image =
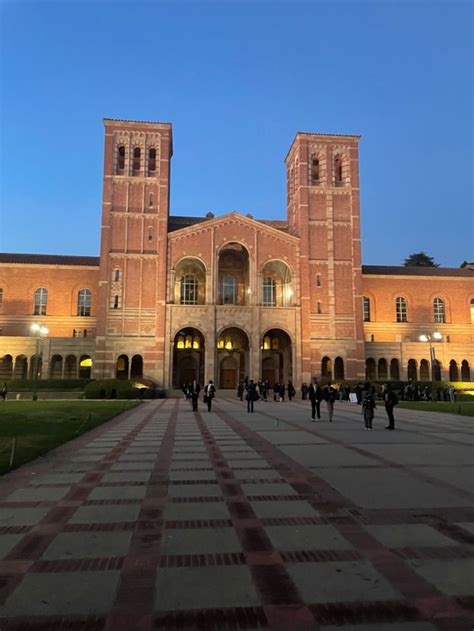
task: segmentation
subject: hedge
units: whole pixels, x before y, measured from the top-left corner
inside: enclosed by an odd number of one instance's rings
[[[91,381],[90,379],[37,379],[37,390],[66,391],[70,390],[83,391],[84,389]],[[7,386],[7,390],[10,392],[19,392],[32,391],[34,387],[34,380],[17,379],[15,380],[6,380]]]
[[[162,391],[156,391],[151,388],[134,388],[133,385],[136,380],[131,381],[122,379],[106,379],[102,380],[96,380],[89,383],[84,390],[85,399],[150,399],[162,395]]]

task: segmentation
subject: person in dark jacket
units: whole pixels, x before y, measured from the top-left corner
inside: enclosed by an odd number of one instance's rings
[[[192,407],[193,411],[197,411],[198,409],[198,401],[200,390],[201,389],[199,384],[195,379],[189,387],[188,392],[189,392],[192,403]]]
[[[205,386],[204,390],[205,400],[207,404],[208,409],[209,413],[211,411],[212,401],[215,395],[216,391],[216,389],[213,383],[213,380],[210,380],[208,384]]]
[[[362,408],[364,417],[365,427],[366,430],[372,430],[372,424],[375,413],[375,409],[376,405],[373,390],[367,381],[364,386],[363,396],[362,401]]]
[[[251,378],[247,385],[246,389],[247,411],[249,413],[254,413],[254,403],[259,397],[257,392],[256,385]]]
[[[284,402],[285,398],[285,385],[286,384],[283,383],[279,384],[279,398],[280,402]]]
[[[237,395],[241,402],[243,399],[244,389],[244,385],[242,381],[240,381],[237,390]]]
[[[288,380],[287,390],[288,394],[288,398],[291,402],[294,396],[295,396],[296,392],[291,380]]]
[[[389,425],[385,429],[391,430],[395,430],[395,421],[393,411],[394,407],[398,402],[398,398],[396,394],[392,390],[390,382],[383,385],[383,396],[385,405],[385,409],[389,420]]]
[[[332,382],[329,380],[322,390],[323,397],[326,402],[328,411],[329,421],[332,422],[333,420],[334,408],[334,404],[336,399],[337,393],[336,389],[332,386]]]
[[[320,404],[323,397],[322,390],[317,381],[315,377],[314,377],[309,387],[308,393],[311,404],[312,413],[311,414],[311,419],[314,423],[316,415],[319,421],[321,417],[320,412]]]

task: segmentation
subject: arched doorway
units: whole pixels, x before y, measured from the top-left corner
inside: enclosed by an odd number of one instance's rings
[[[81,355],[79,363],[79,378],[86,379],[91,379],[92,360],[90,356],[86,355]]]
[[[366,378],[368,381],[372,381],[376,379],[376,364],[375,359],[371,358],[367,358],[366,361]]]
[[[467,360],[463,360],[461,366],[461,380],[465,382],[467,382],[471,381],[470,368],[469,362]]]
[[[248,252],[245,247],[238,243],[227,243],[221,250],[219,254],[218,265],[218,304],[239,305],[244,305],[248,303],[249,277],[249,257]]]
[[[459,381],[459,375],[458,366],[455,360],[451,360],[449,364],[449,379],[454,382]]]
[[[24,355],[20,355],[16,357],[14,368],[14,372],[13,379],[27,379],[28,375],[28,358]]]
[[[218,337],[217,346],[217,363],[219,374],[219,387],[222,389],[236,388],[239,382],[245,379],[246,376],[256,379],[259,377],[249,375],[249,340],[247,334],[242,329],[235,327],[230,327],[223,330]]]
[[[378,379],[381,380],[386,380],[388,377],[388,369],[387,362],[385,358],[380,358],[378,361]]]
[[[65,360],[64,379],[75,379],[77,376],[77,358],[73,355],[68,355]]]
[[[29,367],[29,379],[31,380],[35,379],[35,374],[36,372],[36,378],[40,380],[42,373],[42,367],[43,361],[41,356],[37,355],[33,355],[30,360]],[[26,358],[26,364],[23,364],[23,368],[27,373],[28,367],[28,361]]]
[[[127,355],[123,354],[117,358],[116,369],[116,379],[128,379],[129,369],[129,360]]]
[[[63,360],[61,355],[52,355],[50,362],[50,379],[62,379],[62,366]]]
[[[432,377],[434,381],[441,381],[441,364],[438,360],[434,359],[432,365]]]
[[[173,359],[172,382],[174,388],[181,388],[184,384],[188,384],[195,380],[202,385],[204,381],[205,349],[204,337],[199,330],[189,327],[180,330],[175,336],[173,343]]]
[[[271,329],[264,334],[261,346],[261,376],[264,380],[268,380],[271,388],[276,383],[285,383],[293,378],[292,365],[292,344],[291,339],[287,333],[280,329]]]
[[[412,359],[409,359],[407,367],[407,375],[408,379],[410,379],[414,381],[417,381],[417,364],[416,360]]]
[[[333,367],[331,359],[329,357],[325,356],[323,358],[321,362],[321,377],[324,378],[328,379],[332,379]]]
[[[420,380],[423,381],[428,381],[430,380],[429,371],[429,365],[427,360],[423,358],[420,362]]]

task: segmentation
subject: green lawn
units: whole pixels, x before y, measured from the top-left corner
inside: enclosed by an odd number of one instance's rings
[[[101,424],[119,414],[138,405],[137,401],[86,401],[69,400],[67,401],[0,401],[0,474],[7,472],[9,468],[12,440],[17,438],[13,469],[35,458]]]
[[[439,412],[465,415],[468,416],[474,416],[474,402],[468,402],[464,401],[455,403],[441,402],[416,402],[400,401],[397,407],[422,411]]]

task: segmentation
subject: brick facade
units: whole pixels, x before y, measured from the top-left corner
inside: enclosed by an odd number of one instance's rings
[[[196,375],[201,381],[214,377],[219,387],[231,387],[246,375],[277,380],[292,378],[297,386],[314,374],[342,379],[364,379],[368,360],[370,376],[406,378],[408,367],[425,377],[430,358],[429,344],[418,341],[419,335],[438,330],[444,338],[434,346],[443,378],[456,375],[470,378],[474,364],[474,269],[434,269],[361,266],[358,147],[359,137],[298,133],[286,157],[288,221],[261,221],[236,213],[215,217],[174,217],[169,214],[170,161],[173,152],[171,124],[106,120],[101,247],[100,257],[58,257],[43,255],[0,255],[0,288],[3,294],[0,309],[0,379],[23,375],[37,349],[37,341],[28,334],[32,322],[39,321],[49,328],[48,338],[41,343],[42,376],[78,376],[82,358],[92,358],[92,374],[96,378],[142,374],[169,389]],[[88,315],[78,313],[78,293],[86,288],[93,294]],[[36,289],[47,289],[46,315],[34,314]],[[398,297],[406,300],[406,322],[397,322],[395,303]],[[441,300],[445,322],[435,322],[434,299]],[[363,296],[370,301],[370,321],[364,321]]]

